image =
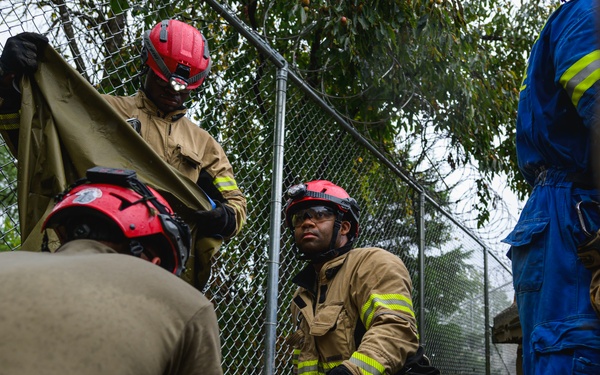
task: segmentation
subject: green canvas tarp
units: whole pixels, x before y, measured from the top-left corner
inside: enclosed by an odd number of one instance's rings
[[[53,49],[48,46],[41,55],[39,67],[33,77],[24,77],[22,81],[22,102],[18,154],[18,202],[22,243],[22,250],[39,250],[42,242],[41,224],[54,205],[54,197],[78,179],[85,176],[86,169],[96,166],[136,170],[139,179],[153,187],[163,195],[174,209],[190,226],[195,234],[195,224],[189,220],[191,213],[199,209],[209,209],[210,205],[201,189],[194,183],[162,160],[123,118],[119,117],[97,91]],[[194,284],[205,282],[209,272],[210,257],[219,249],[221,239],[195,239],[187,270],[183,278]],[[196,282],[192,282],[192,274],[198,274]]]

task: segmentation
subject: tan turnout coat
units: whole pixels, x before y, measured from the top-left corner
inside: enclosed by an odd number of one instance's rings
[[[319,273],[315,275],[314,267],[310,265],[297,275],[293,281],[300,286],[294,296],[291,307],[292,318],[298,329],[287,340],[294,349],[294,369],[297,374],[323,374],[341,364],[348,368],[355,375],[374,374],[393,374],[401,369],[408,356],[416,353],[419,343],[411,297],[412,282],[406,267],[398,257],[381,248],[358,248],[325,263]]]

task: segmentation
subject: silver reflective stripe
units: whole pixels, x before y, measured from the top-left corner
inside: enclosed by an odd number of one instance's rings
[[[227,191],[234,190],[238,188],[235,179],[234,179],[230,177],[218,177],[214,179],[214,184],[220,192],[221,191]]]
[[[368,374],[377,375],[381,375],[384,373],[380,371],[375,367],[370,365],[358,359],[353,356],[349,360],[349,361],[357,366],[362,370]]]
[[[571,99],[572,103],[577,107],[579,101],[585,92],[599,80],[600,76],[600,51],[596,50],[580,59],[564,72],[560,79],[560,83],[564,88]]]
[[[368,301],[367,301],[361,310],[363,322],[366,328],[369,329],[374,315],[374,312],[377,306],[381,306],[389,310],[400,311],[404,312],[414,317],[414,311],[410,300],[406,297],[400,294],[389,294],[385,295],[371,295]]]
[[[320,374],[318,364],[313,362],[317,361],[309,361],[307,362],[300,362],[298,365],[298,374],[315,375],[316,375]],[[313,364],[307,364],[310,363],[312,362],[315,363]]]

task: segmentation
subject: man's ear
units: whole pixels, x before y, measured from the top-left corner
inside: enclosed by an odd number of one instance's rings
[[[348,221],[342,221],[341,224],[338,234],[347,236],[351,228],[351,223]]]

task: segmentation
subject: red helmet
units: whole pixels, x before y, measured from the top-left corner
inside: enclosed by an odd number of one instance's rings
[[[59,200],[43,224],[42,230],[52,229],[56,232],[61,244],[76,239],[86,239],[102,240],[119,243],[129,243],[131,252],[139,257],[143,251],[148,256],[160,258],[160,266],[177,275],[182,272],[189,255],[191,240],[189,227],[176,216],[167,202],[158,192],[136,179],[133,171],[96,167],[88,171],[87,178],[74,187],[59,195]],[[129,174],[124,178],[122,174],[114,179],[114,172]]]
[[[308,206],[325,205],[333,208],[337,212],[342,214],[344,220],[350,221],[352,226],[350,231],[351,239],[357,239],[359,231],[359,207],[356,201],[342,188],[326,180],[315,180],[303,184],[295,185],[289,188],[286,193],[288,200],[286,206],[286,222],[289,228],[294,229],[291,221],[293,213]]]
[[[150,67],[157,76],[170,83],[174,90],[194,89],[200,86],[209,72],[212,64],[207,41],[197,28],[177,20],[164,20],[145,33],[143,37],[144,47],[142,52],[144,63]]]

